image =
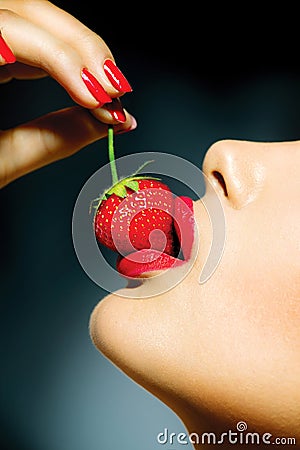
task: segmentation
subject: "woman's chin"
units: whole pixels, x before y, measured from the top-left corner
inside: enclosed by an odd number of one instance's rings
[[[92,312],[90,320],[90,336],[97,349],[114,364],[140,384],[151,383],[161,383],[160,374],[167,375],[168,370],[179,362],[174,352],[174,346],[180,350],[183,340],[181,335],[183,331],[182,326],[178,329],[174,325],[184,313],[185,308],[182,301],[186,282],[180,283],[175,290],[167,290],[157,295],[158,287],[161,291],[164,282],[169,285],[171,279],[178,282],[178,273],[182,268],[170,269],[167,273],[143,279],[141,285],[122,289],[108,295],[98,303]],[[161,370],[165,364],[165,371]],[[169,278],[163,282],[164,277]]]

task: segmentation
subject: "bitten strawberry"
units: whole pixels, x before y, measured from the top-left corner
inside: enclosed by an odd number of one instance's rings
[[[179,249],[178,239],[174,229],[174,200],[173,195],[169,187],[156,178],[134,175],[118,181],[113,148],[113,129],[109,127],[109,154],[112,176],[113,186],[104,193],[97,203],[94,221],[94,228],[97,241],[108,248],[125,256],[136,251],[151,248],[173,256],[177,256]]]

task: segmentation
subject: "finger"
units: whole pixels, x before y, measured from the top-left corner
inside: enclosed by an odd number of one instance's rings
[[[1,29],[0,32],[0,65],[7,64],[11,64],[16,62],[16,60],[15,56],[12,51],[3,38],[1,34]]]
[[[113,55],[104,40],[74,17],[48,1],[37,1],[33,10],[27,2],[21,2],[22,6],[22,14],[26,17],[73,47],[81,56],[88,66],[91,71],[96,74],[100,82],[111,97],[133,91],[131,86],[121,71],[115,65]]]
[[[101,98],[96,99],[95,94],[103,95],[103,104],[111,99],[101,86],[92,86],[95,92],[91,93],[91,87],[87,87],[81,75],[84,64],[80,56],[71,46],[52,35],[47,31],[41,28],[11,11],[0,9],[0,27],[2,37],[12,50],[18,61],[24,64],[39,68],[45,71],[58,81],[67,91],[75,102],[87,108],[95,108],[101,106]]]
[[[86,110],[78,106],[75,106],[51,113],[13,129],[0,132],[0,158],[1,162],[0,179],[0,186],[4,186],[15,179],[32,171],[60,159],[70,156],[89,144],[107,136],[108,126],[98,121]],[[133,129],[136,125],[135,119],[130,114],[126,113],[126,122],[115,126],[115,133],[121,133]]]
[[[114,98],[114,97],[122,95],[126,92],[131,92],[132,88],[125,76],[114,63],[114,58],[109,48],[103,39],[70,14],[48,1],[40,0],[35,1],[33,9],[30,2],[22,2],[7,0],[2,2],[3,4],[17,12],[25,18],[64,42],[74,49],[81,57],[88,69],[93,73],[109,95]],[[108,60],[108,65],[104,63]]]
[[[9,81],[12,79],[18,79],[22,80],[27,79],[37,79],[42,78],[48,76],[48,75],[44,70],[17,62],[16,63],[4,66],[0,66],[0,83],[4,83]]]
[[[111,101],[113,102],[103,105],[103,107],[91,110],[91,114],[97,119],[104,123],[111,124],[123,123],[126,122],[126,115],[121,103],[120,99],[116,98]]]

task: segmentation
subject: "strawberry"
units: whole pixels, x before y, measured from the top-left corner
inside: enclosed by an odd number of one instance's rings
[[[137,173],[143,168],[145,164],[133,175],[124,179],[118,180],[113,149],[113,130],[111,126],[108,133],[109,145],[109,155],[113,186],[105,191],[98,202],[94,219],[94,229],[97,241],[113,251],[125,256],[137,251],[151,248],[175,257],[178,253],[179,249],[178,239],[174,229],[173,215],[174,211],[174,200],[173,195],[169,187],[158,179],[146,176],[138,176]]]
[[[107,198],[102,200],[97,210],[94,224],[96,237],[99,242],[114,251],[126,255],[134,251],[144,249],[151,248],[162,251],[173,256],[176,251],[176,243],[174,242],[173,211],[173,198],[172,193],[168,186],[157,180],[147,178],[141,179],[137,177],[132,177],[122,180],[121,182],[125,189],[125,197],[118,195],[114,189],[120,189],[120,184],[115,185]],[[136,182],[135,188],[129,188],[126,183],[133,186],[132,182]]]
[[[169,255],[165,253],[158,252],[154,249],[149,250],[144,249],[124,257],[118,256],[116,267],[119,273],[123,276],[133,278],[141,276],[143,274],[162,270],[181,266],[190,259],[194,240],[194,228],[193,201],[189,197],[181,196],[174,199],[174,228],[179,240],[183,259]]]

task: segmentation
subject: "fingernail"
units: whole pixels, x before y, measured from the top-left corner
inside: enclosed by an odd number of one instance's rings
[[[118,98],[114,98],[111,103],[108,104],[104,106],[104,110],[105,108],[111,115],[113,119],[121,123],[123,123],[127,121],[126,116],[121,103],[119,99]]]
[[[123,123],[126,122],[126,118],[125,113],[123,109],[122,105],[119,99],[118,98],[114,98],[110,104],[104,106],[104,110],[105,108],[111,115],[113,119],[118,121],[119,122]]]
[[[115,134],[122,134],[133,130],[137,127],[137,123],[135,118],[132,115],[132,120],[130,126],[128,128],[119,130],[120,131],[115,131]]]
[[[112,60],[107,59],[104,63],[103,67],[106,75],[109,80],[115,89],[122,93],[132,92],[132,88],[128,81],[121,71],[120,70],[114,63]]]
[[[14,63],[16,60],[16,58],[13,53],[4,40],[0,32],[0,54],[6,63]]]
[[[98,81],[86,68],[83,68],[81,72],[81,76],[85,84],[89,91],[99,103],[99,106],[103,106],[103,104],[111,102],[112,100]]]

